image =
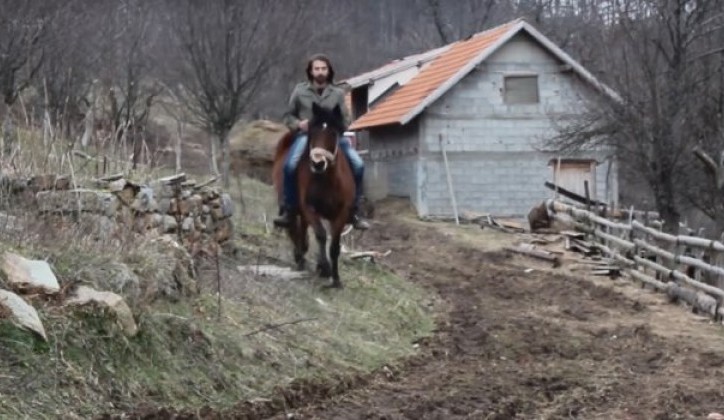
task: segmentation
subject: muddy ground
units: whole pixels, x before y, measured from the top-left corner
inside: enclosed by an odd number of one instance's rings
[[[379,207],[374,228],[357,239],[356,248],[393,251],[383,263],[398,273],[431,289],[442,298],[439,327],[434,337],[418,344],[423,354],[405,365],[348,384],[290,398],[288,408],[273,413],[264,409],[253,414],[246,405],[231,413],[203,413],[202,418],[343,419],[465,419],[557,418],[654,419],[704,418],[711,412],[724,412],[724,389],[720,380],[724,372],[724,328],[696,315],[653,291],[643,290],[629,279],[588,278],[574,277],[502,251],[486,251],[432,226],[413,221],[402,204]],[[146,418],[179,418],[167,413],[147,414]],[[197,418],[189,412],[181,418]]]

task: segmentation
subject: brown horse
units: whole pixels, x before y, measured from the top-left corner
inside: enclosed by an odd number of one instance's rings
[[[307,227],[312,227],[319,246],[317,269],[321,277],[326,278],[331,276],[333,281],[331,287],[341,288],[342,284],[339,277],[338,266],[341,235],[349,219],[355,195],[355,185],[350,165],[344,155],[339,151],[338,142],[345,129],[344,118],[339,105],[331,110],[313,104],[313,116],[309,121],[307,145],[297,168],[297,181],[298,213],[290,215],[293,222],[287,230],[289,236],[294,246],[294,256],[298,271],[304,270],[305,266],[304,257],[308,249]],[[273,181],[280,200],[283,192],[283,167],[286,156],[294,140],[295,133],[289,132],[282,137],[277,146],[272,173]],[[327,235],[331,236],[331,243],[327,239]]]

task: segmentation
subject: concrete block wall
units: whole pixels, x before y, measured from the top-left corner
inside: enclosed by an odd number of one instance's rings
[[[583,106],[582,97],[593,93],[569,72],[561,72],[560,62],[525,35],[519,35],[492,56],[479,68],[470,73],[419,117],[421,121],[420,164],[418,170],[418,211],[423,215],[452,215],[452,208],[442,161],[441,136],[447,153],[459,210],[510,216],[523,216],[537,203],[552,196],[552,192],[544,186],[544,181],[553,181],[553,168],[548,163],[556,155],[545,151],[545,140],[556,134],[556,118],[569,116]],[[538,74],[540,102],[536,104],[510,105],[504,104],[502,87],[504,74]],[[606,150],[592,150],[577,157],[597,159],[600,164],[596,171],[598,199],[606,200]],[[614,164],[611,185],[613,196],[617,197],[616,168]]]
[[[417,177],[417,168],[419,148],[419,127],[416,121],[406,126],[380,129],[370,131],[369,151],[365,158],[366,163],[365,178],[365,195],[372,200],[379,199],[389,195],[394,196],[414,198],[416,193]]]
[[[459,212],[488,213],[499,216],[521,217],[526,215],[531,208],[542,201],[553,196],[554,192],[544,186],[544,181],[553,181],[553,168],[548,166],[549,157],[535,152],[520,152],[466,153],[454,152],[448,154],[450,174]],[[419,185],[418,210],[420,215],[453,216],[453,208],[447,183],[444,162],[441,155],[427,154],[420,161],[418,176]],[[604,199],[606,163],[597,167],[597,188],[599,192],[599,199]]]

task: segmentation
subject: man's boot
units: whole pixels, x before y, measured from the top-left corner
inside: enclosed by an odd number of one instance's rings
[[[280,212],[279,216],[272,220],[275,226],[279,227],[288,228],[291,224],[291,212],[286,206],[280,207]]]
[[[351,213],[350,219],[349,222],[353,227],[354,229],[361,230],[366,230],[370,228],[371,227],[369,223],[361,218],[358,214],[358,213],[357,209],[353,209]]]

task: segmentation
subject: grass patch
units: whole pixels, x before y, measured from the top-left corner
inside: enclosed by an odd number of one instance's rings
[[[237,209],[234,221],[240,253],[235,257],[222,257],[222,318],[216,318],[218,310],[214,270],[200,266],[199,295],[171,301],[160,299],[149,306],[130,298],[139,328],[138,336],[125,337],[110,314],[98,309],[73,309],[34,299],[50,342],[46,343],[0,319],[0,418],[88,418],[103,413],[120,413],[141,405],[192,408],[207,406],[220,409],[231,407],[240,401],[269,395],[276,389],[300,379],[323,379],[368,372],[415,353],[414,341],[430,334],[434,326],[425,291],[367,261],[342,261],[341,275],[346,287],[342,290],[323,290],[319,279],[285,281],[239,273],[237,265],[290,259],[290,247],[286,237],[265,227],[264,214],[270,219],[277,205],[271,187],[250,179],[242,179],[245,206]],[[126,244],[123,249],[95,248],[90,243],[73,246],[61,238],[42,243],[24,243],[21,253],[29,257],[46,258],[52,264],[62,284],[79,281],[107,288],[114,284],[106,277],[115,275],[121,265],[126,266],[144,283],[162,283],[173,275],[173,260],[151,245]],[[268,327],[300,320],[304,321],[277,327]],[[117,290],[126,296],[129,290]]]
[[[269,395],[274,389],[301,378],[324,378],[346,373],[368,372],[394,360],[414,354],[413,341],[431,333],[433,326],[432,319],[421,304],[425,299],[424,293],[403,280],[364,263],[345,264],[344,271],[348,286],[345,290],[324,292],[312,281],[287,282],[248,278],[241,280],[244,296],[223,298],[221,320],[216,319],[216,298],[208,294],[175,303],[164,302],[138,315],[140,333],[132,338],[125,337],[108,314],[48,307],[40,313],[50,340],[47,344],[5,322],[0,325],[0,417],[21,415],[33,418],[53,417],[57,415],[85,417],[103,412],[124,411],[143,403],[164,406],[225,408],[242,400]],[[247,335],[271,325],[307,318],[311,320]]]

